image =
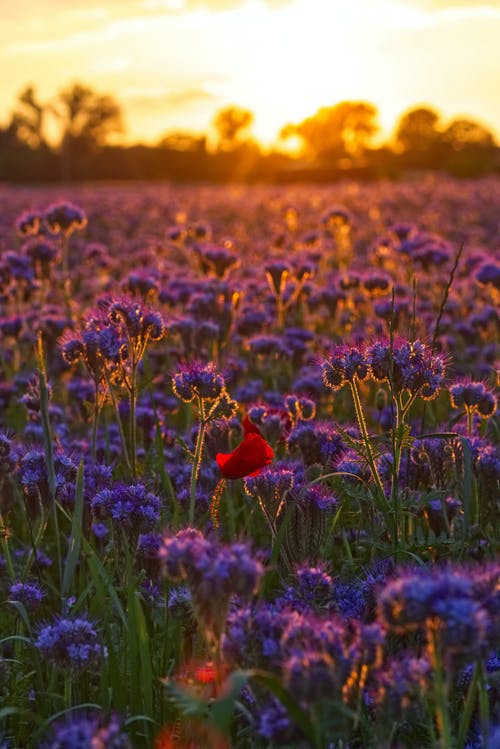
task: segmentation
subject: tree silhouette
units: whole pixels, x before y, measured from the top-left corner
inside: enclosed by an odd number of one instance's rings
[[[11,120],[11,126],[18,139],[34,149],[39,148],[45,144],[44,129],[45,116],[47,112],[48,108],[39,102],[36,95],[34,86],[28,85],[20,94],[18,98],[18,107],[14,110]]]
[[[206,149],[206,141],[207,139],[205,135],[195,135],[191,133],[182,131],[176,131],[165,134],[158,142],[158,147],[170,150],[185,152],[200,153],[205,153]]]
[[[481,124],[465,118],[457,118],[452,121],[441,134],[441,142],[447,145],[455,151],[460,151],[466,149],[480,150],[489,149],[495,146],[495,141],[491,132]]]
[[[60,92],[54,110],[61,122],[62,130],[60,145],[62,175],[64,179],[70,179],[76,154],[83,156],[91,151],[105,146],[111,134],[122,132],[123,128],[121,107],[112,96],[105,94],[99,94],[89,87],[79,83],[75,83]]]
[[[409,111],[401,117],[397,125],[395,139],[398,146],[405,152],[411,152],[424,153],[429,151],[436,143],[439,137],[438,123],[440,118],[437,112],[430,108],[422,107],[418,107]]]
[[[377,110],[375,106],[369,103],[360,101],[344,101],[333,106],[320,108],[314,115],[297,124],[287,124],[280,133],[282,140],[296,135],[303,141],[306,154],[321,159],[340,158],[344,156],[356,157],[362,154],[379,128],[376,121],[377,115]]]
[[[219,110],[215,115],[213,121],[213,126],[217,132],[219,149],[233,149],[241,139],[241,135],[250,128],[254,120],[254,116],[252,112],[246,109],[232,105]]]
[[[111,134],[123,131],[121,107],[112,96],[99,94],[90,87],[76,83],[59,93],[59,105],[56,110],[62,123],[63,131],[62,139],[69,138],[82,144],[103,147]]]

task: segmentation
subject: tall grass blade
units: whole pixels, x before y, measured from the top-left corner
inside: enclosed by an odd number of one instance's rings
[[[61,595],[64,601],[66,599],[71,588],[80,553],[82,536],[82,526],[84,502],[83,487],[83,459],[79,465],[76,482],[75,500],[72,521],[72,525],[68,551],[66,559],[61,590]]]

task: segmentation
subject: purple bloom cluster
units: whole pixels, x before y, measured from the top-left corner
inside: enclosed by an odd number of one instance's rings
[[[136,535],[150,531],[159,520],[160,499],[141,483],[128,485],[120,483],[109,489],[104,489],[94,496],[91,501],[92,513],[96,519],[109,522],[114,526]]]
[[[256,592],[263,570],[262,564],[251,556],[248,546],[240,543],[235,543],[225,546],[217,542],[208,540],[201,532],[189,527],[175,535],[165,537],[159,552],[166,576],[175,582],[186,581],[198,617],[204,626],[208,634],[219,637],[222,632],[231,595],[237,595],[243,599],[248,599]]]
[[[156,342],[162,339],[165,334],[165,326],[163,318],[160,312],[147,306],[141,301],[125,296],[118,298],[113,298],[102,303],[107,312],[111,324],[125,332],[131,351],[131,356],[134,362],[140,361],[149,341]]]
[[[51,233],[56,234],[62,234],[68,236],[76,230],[83,229],[87,223],[87,218],[84,211],[78,206],[68,201],[63,201],[52,205],[47,208],[44,214],[44,219]]]
[[[458,382],[450,386],[449,390],[452,407],[458,409],[462,408],[471,413],[477,413],[483,418],[489,418],[494,414],[497,408],[497,399],[494,393],[482,382],[465,381],[463,382]]]
[[[123,729],[121,721],[117,716],[112,716],[107,720],[102,717],[89,715],[73,714],[61,719],[52,725],[47,736],[41,744],[39,749],[132,749],[132,745],[130,740]]]
[[[177,373],[172,377],[172,384],[175,395],[181,400],[185,402],[191,402],[196,396],[208,401],[216,401],[221,397],[225,390],[225,381],[223,375],[219,372],[213,363],[206,363],[195,361],[189,364],[183,365]]]
[[[284,468],[280,468],[273,466],[262,469],[258,476],[251,477],[247,477],[244,483],[246,492],[252,497],[261,501],[269,514],[271,518],[275,518],[286,496],[293,488],[295,479],[293,471]]]
[[[333,346],[322,366],[323,378],[324,385],[333,390],[337,390],[343,387],[348,382],[354,382],[355,379],[361,381],[367,379],[370,374],[370,369],[366,354],[361,348],[344,345]]]
[[[366,352],[367,360],[373,379],[377,381],[389,381],[397,393],[406,392],[412,395],[417,395],[428,400],[435,398],[444,384],[445,364],[443,357],[439,355],[435,355],[430,347],[418,340],[411,342],[404,339],[396,338],[392,345],[389,341],[378,341],[369,346]]]
[[[500,363],[497,259],[499,188],[494,180],[463,184],[433,176],[424,183],[346,185],[230,188],[83,186],[67,193],[85,208],[66,202],[20,214],[40,197],[21,188],[6,195],[0,220],[0,383],[1,593],[6,615],[1,618],[0,697],[8,693],[10,743],[35,744],[46,724],[45,747],[127,748],[131,744],[118,718],[71,710],[78,703],[122,710],[137,746],[219,744],[214,726],[234,702],[226,690],[243,668],[249,683],[237,698],[229,743],[296,748],[312,743],[293,721],[300,715],[324,747],[395,746],[405,749],[455,743],[476,747],[493,743],[498,715],[499,575],[496,561],[500,467],[497,377]],[[231,453],[253,431],[270,443],[276,460],[240,484],[222,482],[217,455]],[[175,685],[177,705],[161,705],[166,672]],[[201,707],[207,721],[190,720],[181,708]],[[134,622],[148,639],[147,647],[133,647]],[[89,617],[110,602],[102,629]],[[151,683],[136,681],[135,666],[151,670]],[[33,651],[43,667],[31,685]],[[198,662],[206,663],[203,685],[193,676]],[[83,504],[78,500],[79,462],[83,462]],[[36,336],[40,329],[43,361],[37,361]],[[39,385],[47,376],[48,408]],[[457,264],[452,263],[465,234],[467,238]],[[490,738],[485,737],[488,708],[491,724]]]
[[[57,616],[51,624],[47,624],[40,628],[37,639],[34,644],[39,651],[42,658],[61,669],[66,669],[72,672],[79,672],[98,668],[102,660],[107,654],[106,648],[102,645],[101,638],[94,622],[84,617],[73,619]]]
[[[32,582],[18,582],[10,585],[9,590],[9,600],[17,601],[23,604],[28,611],[35,611],[40,605],[44,597],[44,593],[39,584]]]
[[[474,571],[444,571],[431,574],[426,570],[401,575],[386,585],[379,595],[379,618],[389,630],[400,633],[420,630],[429,632],[437,631],[443,651],[449,655],[467,656],[472,657],[484,654],[485,650],[498,644],[498,640],[492,632],[490,617],[493,613],[490,600],[491,591],[478,589],[478,582],[474,583]],[[497,567],[491,574],[489,580],[498,579],[499,571]]]

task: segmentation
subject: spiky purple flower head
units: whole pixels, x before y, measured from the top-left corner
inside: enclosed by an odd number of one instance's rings
[[[370,374],[370,369],[368,360],[365,352],[362,348],[343,344],[339,344],[331,348],[326,359],[322,365],[323,381],[324,385],[334,391],[342,388],[345,384],[354,382],[355,378],[361,381],[366,379]]]
[[[194,361],[187,364],[181,365],[180,370],[172,377],[172,383],[174,394],[181,400],[185,402],[191,402],[196,396],[208,401],[214,401],[219,399],[225,390],[225,382],[224,377],[217,369],[215,364],[211,362],[207,363],[199,361]]]

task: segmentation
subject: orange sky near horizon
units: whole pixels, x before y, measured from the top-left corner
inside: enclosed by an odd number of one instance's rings
[[[469,2],[462,0],[85,0],[3,0],[0,10],[0,67],[4,72],[0,93],[0,121],[5,124],[21,89],[32,82],[43,102],[52,99],[58,90],[77,80],[89,84],[101,93],[113,93],[124,109],[127,141],[155,142],[164,133],[175,130],[206,131],[216,111],[227,104],[238,104],[255,112],[254,133],[264,144],[271,143],[285,123],[300,121],[322,107],[347,99],[372,101],[379,109],[379,120],[386,135],[406,109],[423,102],[434,106],[445,119],[466,114],[500,135],[500,55],[497,48],[500,35],[500,0]]]

